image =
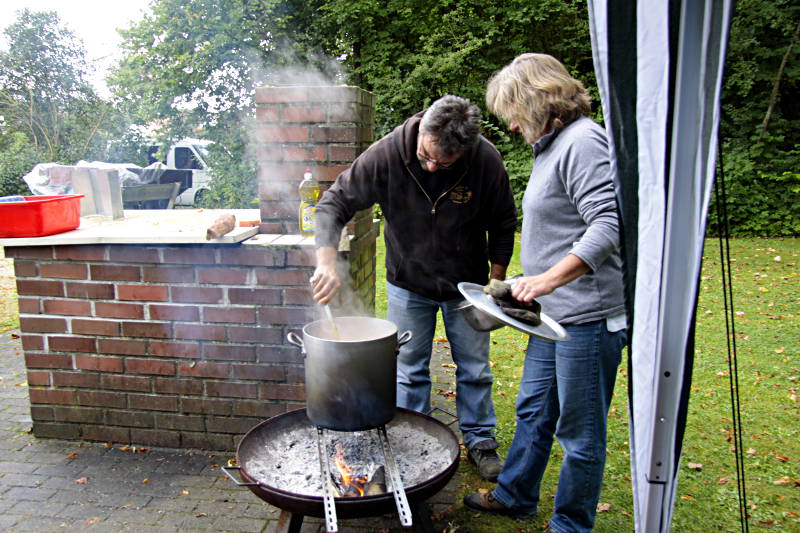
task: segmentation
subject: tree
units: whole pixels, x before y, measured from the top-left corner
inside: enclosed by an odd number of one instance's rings
[[[790,0],[739,0],[732,23],[726,65],[720,134],[728,203],[727,209],[732,233],[736,235],[800,235],[800,175],[798,171],[800,156],[800,73],[798,31],[800,24],[800,5]],[[716,211],[713,205],[709,225],[712,232],[717,232]]]
[[[306,29],[312,25],[317,3],[300,1],[198,0],[158,0],[151,5],[152,12],[141,21],[122,33],[124,58],[108,79],[117,103],[141,124],[159,124],[157,135],[164,142],[187,136],[200,136],[214,141],[219,151],[213,155],[212,174],[218,175],[212,182],[212,200],[215,205],[247,207],[256,193],[255,162],[245,148],[254,114],[254,87],[283,81],[281,68],[291,65],[317,64],[317,71],[325,69],[323,56],[312,53]]]
[[[17,20],[4,31],[9,43],[8,51],[0,51],[0,114],[3,118],[2,133],[19,132],[25,136],[42,161],[73,163],[79,159],[102,154],[106,142],[100,132],[109,127],[111,107],[96,96],[86,79],[87,67],[83,45],[70,30],[64,27],[55,12],[35,12],[25,9],[20,12]]]
[[[546,52],[558,57],[590,86],[594,85],[591,51],[585,1],[541,0],[536,1],[514,0],[489,2],[477,0],[460,0],[433,2],[418,0],[391,0],[385,3],[374,0],[328,0],[322,7],[321,25],[324,32],[320,39],[330,55],[343,57],[349,81],[375,93],[377,97],[378,130],[381,134],[443,94],[452,93],[465,97],[482,107],[488,77],[520,53],[530,51]]]

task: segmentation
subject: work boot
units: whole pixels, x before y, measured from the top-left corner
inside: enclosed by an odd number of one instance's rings
[[[496,450],[500,445],[493,439],[486,439],[477,443],[468,449],[468,458],[470,462],[476,465],[479,474],[483,479],[494,482],[496,481],[503,465],[501,460]]]
[[[494,498],[493,493],[472,493],[465,496],[463,501],[466,506],[476,511],[494,514],[499,514],[511,517],[520,520],[525,520],[531,518],[537,514],[534,512],[524,511],[508,507]]]

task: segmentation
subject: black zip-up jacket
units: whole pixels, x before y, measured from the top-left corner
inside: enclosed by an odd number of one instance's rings
[[[378,203],[385,219],[387,282],[437,301],[461,297],[456,284],[463,281],[485,284],[489,278],[489,262],[507,266],[512,256],[517,219],[515,204],[507,175],[500,154],[490,142],[481,136],[475,146],[463,154],[451,168],[429,173],[422,170],[417,157],[417,135],[423,111],[413,116],[371,146],[354,161],[351,167],[340,175],[317,204],[316,245],[338,247],[341,229],[356,212]],[[432,179],[443,180],[435,198],[430,183]]]

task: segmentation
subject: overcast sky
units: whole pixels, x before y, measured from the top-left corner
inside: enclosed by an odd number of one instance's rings
[[[27,8],[33,11],[56,11],[61,19],[74,34],[83,40],[89,62],[94,65],[95,73],[90,79],[101,95],[108,96],[107,89],[102,81],[109,67],[119,59],[119,44],[121,40],[115,29],[128,27],[132,21],[139,21],[151,0],[0,0],[0,32],[17,20],[17,11]],[[0,34],[0,47],[7,49],[4,35]]]

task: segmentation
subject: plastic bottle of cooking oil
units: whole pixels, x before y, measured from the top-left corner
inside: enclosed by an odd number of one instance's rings
[[[304,173],[303,179],[299,186],[299,195],[300,199],[299,212],[299,228],[302,235],[306,236],[310,236],[314,235],[315,223],[315,208],[320,195],[320,187],[313,177],[311,171],[307,168]]]

